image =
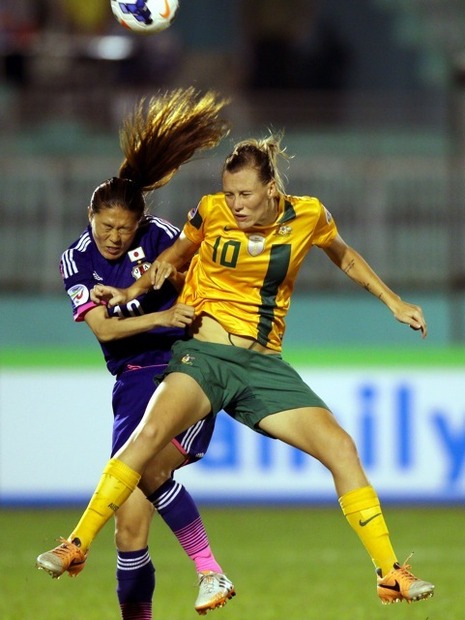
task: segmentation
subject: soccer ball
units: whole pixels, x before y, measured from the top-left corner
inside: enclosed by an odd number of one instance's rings
[[[179,0],[137,0],[133,2],[124,2],[117,0],[111,0],[111,5],[112,11],[117,21],[125,27],[132,31],[139,33],[151,34],[160,32],[168,28],[174,19],[179,6]]]

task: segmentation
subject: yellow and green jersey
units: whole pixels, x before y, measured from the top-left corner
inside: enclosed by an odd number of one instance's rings
[[[183,231],[189,240],[200,245],[198,253],[191,263],[179,301],[194,307],[197,315],[207,314],[213,317],[230,333],[253,338],[263,345],[277,351],[281,350],[286,318],[295,281],[303,260],[313,245],[323,247],[330,244],[337,234],[337,228],[330,213],[317,198],[280,195],[278,217],[274,223],[266,226],[257,226],[246,231],[239,229],[222,193],[217,194],[204,196],[184,227]]]

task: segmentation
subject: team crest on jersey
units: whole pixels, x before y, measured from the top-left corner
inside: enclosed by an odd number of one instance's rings
[[[78,307],[86,303],[89,299],[89,291],[87,287],[82,284],[77,284],[70,288],[67,292],[71,300],[74,307]]]
[[[128,251],[128,256],[131,261],[137,263],[132,269],[131,274],[135,280],[139,279],[150,267],[150,262],[143,260],[146,258],[145,253],[142,247],[138,247],[133,250]]]
[[[131,274],[135,280],[139,279],[146,271],[148,271],[151,265],[149,262],[145,262],[138,265],[134,266],[131,272]]]
[[[261,254],[264,250],[265,246],[265,237],[259,234],[250,234],[248,238],[247,250],[251,256],[257,256]]]
[[[189,354],[185,354],[181,359],[181,363],[183,364],[192,366],[195,359],[196,358],[192,356]]]
[[[290,236],[290,235],[292,232],[292,227],[291,227],[287,225],[281,225],[278,230],[277,233],[277,235],[285,237]]]

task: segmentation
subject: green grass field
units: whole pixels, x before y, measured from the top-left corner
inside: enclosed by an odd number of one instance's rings
[[[395,367],[401,366],[432,367],[465,367],[465,346],[434,347],[425,349],[392,347],[347,347],[301,348],[295,347],[284,347],[284,357],[291,364],[297,366],[329,367],[340,366],[348,368],[372,366]],[[80,348],[76,347],[60,346],[62,347],[38,347],[34,348],[2,347],[0,354],[0,369],[56,367],[78,369],[82,368],[103,367],[102,355],[97,346]]]
[[[216,557],[236,586],[237,596],[223,609],[208,613],[207,619],[227,620],[463,620],[464,602],[461,584],[465,553],[464,508],[384,508],[393,541],[401,562],[413,550],[413,572],[437,584],[434,599],[411,605],[402,604],[383,607],[376,596],[374,570],[367,554],[345,521],[335,501],[333,508],[205,508],[202,512]],[[0,620],[118,620],[120,616],[115,591],[115,554],[111,524],[107,525],[94,543],[86,569],[76,580],[65,576],[57,582],[34,567],[36,555],[56,545],[57,536],[68,535],[81,513],[81,509],[28,510],[0,508]],[[154,601],[154,620],[185,620],[198,617],[192,608],[197,593],[195,569],[160,518],[156,516],[150,542],[151,553],[157,567],[157,589]],[[448,348],[423,352],[394,349],[352,349],[333,350],[292,350],[285,357],[293,364],[323,366],[389,366],[404,365],[452,367],[464,366],[465,352],[464,348]],[[2,351],[0,365],[9,368],[56,366],[63,367],[102,367],[101,354],[96,350],[41,349],[24,351],[16,348]]]
[[[411,560],[415,573],[436,583],[436,596],[432,599],[411,605],[401,604],[385,607],[380,604],[375,593],[375,578],[370,559],[335,504],[331,509],[314,507],[206,508],[202,511],[216,556],[236,586],[237,596],[222,609],[209,613],[208,618],[220,620],[240,619],[245,620],[463,620],[464,602],[462,587],[465,541],[463,508],[385,508],[393,542],[401,561],[414,549],[415,554]],[[120,617],[115,593],[115,554],[112,538],[112,525],[108,524],[94,543],[86,569],[76,580],[65,576],[57,581],[34,568],[35,556],[54,545],[56,536],[68,534],[80,514],[80,509],[55,509],[44,510],[0,509],[0,619],[6,620],[116,620]],[[173,536],[160,518],[156,516],[149,545],[157,567],[157,589],[154,601],[154,620],[184,620],[198,617],[193,608],[197,590],[193,564],[184,555]]]

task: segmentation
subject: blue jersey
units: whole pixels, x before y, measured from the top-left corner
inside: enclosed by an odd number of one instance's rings
[[[161,252],[172,244],[179,234],[179,230],[167,221],[148,215],[140,225],[130,250],[121,258],[114,260],[105,259],[97,248],[89,225],[80,237],[63,253],[60,263],[60,270],[66,291],[71,299],[74,321],[83,321],[86,313],[95,306],[90,297],[90,290],[98,283],[123,288],[128,287],[145,272],[153,261]],[[117,375],[127,369],[139,366],[144,367],[167,363],[170,357],[170,350],[174,341],[184,337],[184,330],[173,328],[157,328],[145,333],[100,344],[109,370],[113,375]],[[123,306],[117,306],[109,311],[110,315],[125,316],[135,316],[166,309],[173,305],[177,297],[177,291],[167,281],[159,291],[153,291]]]

